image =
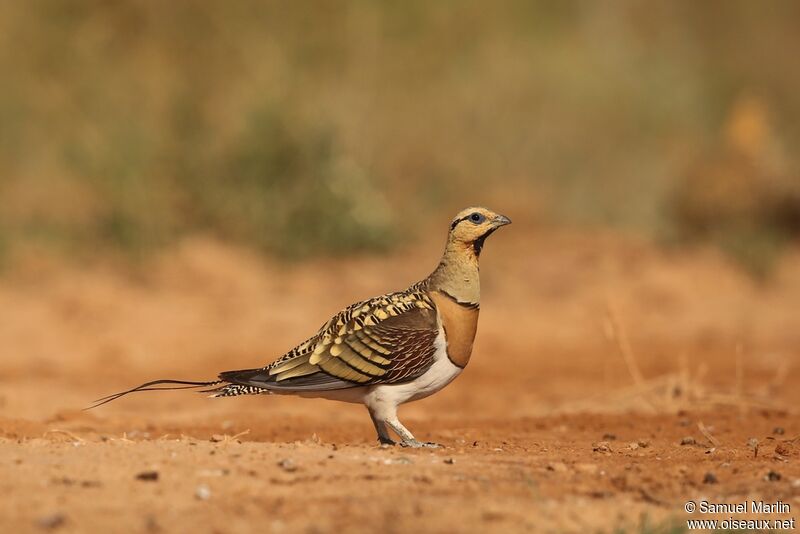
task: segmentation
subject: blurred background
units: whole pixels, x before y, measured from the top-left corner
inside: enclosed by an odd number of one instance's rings
[[[541,227],[614,228],[667,246],[710,242],[757,276],[767,276],[776,258],[800,233],[800,72],[796,67],[800,6],[796,1],[619,2],[551,1],[456,2],[220,2],[72,1],[38,0],[0,4],[0,255],[7,263],[17,249],[33,246],[71,259],[110,253],[138,260],[194,234],[209,235],[278,258],[301,259],[355,252],[383,252],[417,239],[432,226],[438,230],[463,205],[486,204]]]
[[[483,258],[486,305],[478,348],[500,360],[483,359],[483,386],[491,396],[492,376],[533,395],[523,410],[560,406],[577,391],[614,391],[623,385],[692,370],[741,385],[729,362],[751,361],[763,371],[757,387],[783,381],[800,345],[794,310],[800,296],[800,72],[798,68],[800,4],[793,1],[642,2],[526,1],[483,2],[79,1],[38,0],[0,3],[0,311],[5,367],[10,376],[48,369],[54,382],[68,377],[96,389],[95,372],[115,383],[170,371],[177,376],[262,365],[298,343],[330,314],[355,301],[421,280],[436,265],[451,217],[465,205],[487,205],[516,222],[493,237]],[[72,389],[68,392],[80,403],[91,393]],[[596,372],[601,354],[604,381],[598,385]],[[551,372],[563,381],[538,380]]]

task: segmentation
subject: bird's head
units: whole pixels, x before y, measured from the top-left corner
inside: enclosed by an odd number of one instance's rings
[[[500,227],[512,223],[509,218],[482,207],[473,207],[461,210],[452,221],[448,239],[451,244],[468,248],[475,252],[475,257],[479,256],[485,239],[492,233]]]

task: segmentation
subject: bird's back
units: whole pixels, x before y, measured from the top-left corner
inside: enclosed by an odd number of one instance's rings
[[[433,361],[434,341],[439,332],[436,309],[427,287],[427,279],[399,292],[390,293],[352,304],[334,316],[322,326],[316,334],[264,368],[223,372],[219,379],[229,383],[217,389],[216,395],[223,396],[271,392],[280,393],[291,393],[332,390],[384,383],[396,383],[413,379],[426,371]]]

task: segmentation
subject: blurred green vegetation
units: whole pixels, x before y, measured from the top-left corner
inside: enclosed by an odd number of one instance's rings
[[[795,64],[800,45],[800,3],[788,0],[759,3],[743,0],[598,3],[579,0],[475,2],[292,2],[249,0],[233,3],[192,0],[177,2],[36,0],[0,3],[0,225],[0,255],[16,243],[33,240],[69,251],[116,249],[141,254],[192,232],[205,232],[289,257],[383,248],[470,203],[502,203],[511,215],[559,224],[614,225],[668,241],[714,241],[760,273],[779,249],[800,234],[800,154],[800,73]]]

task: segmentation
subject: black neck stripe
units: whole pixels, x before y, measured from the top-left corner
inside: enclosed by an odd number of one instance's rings
[[[447,292],[443,290],[439,289],[438,291],[454,302],[460,306],[465,307],[471,309],[479,309],[479,303],[464,302],[460,301],[455,297]]]

